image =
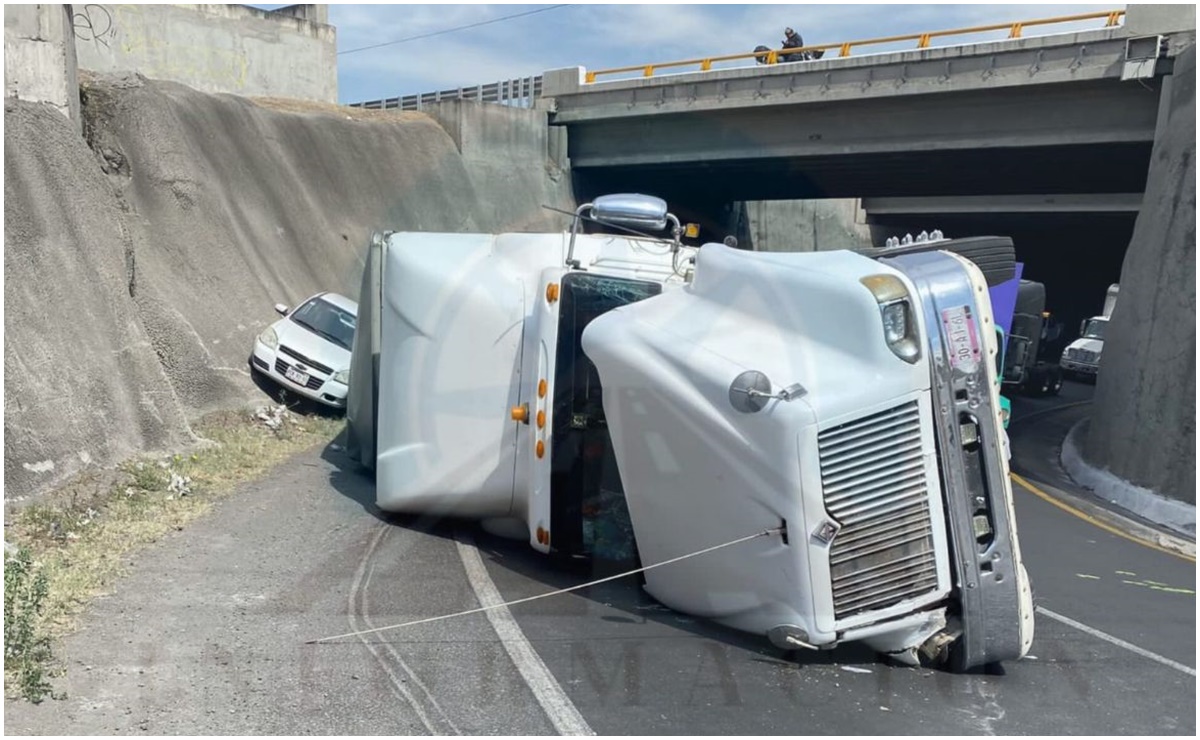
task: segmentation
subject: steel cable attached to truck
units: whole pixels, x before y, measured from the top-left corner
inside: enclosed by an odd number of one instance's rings
[[[781,534],[785,531],[781,526],[764,530],[717,545],[646,566],[574,586],[507,602],[471,609],[450,614],[427,618],[365,630],[309,640],[303,644],[322,644],[345,638],[414,626],[483,612],[503,607],[507,607],[575,591],[668,565],[758,538]]]

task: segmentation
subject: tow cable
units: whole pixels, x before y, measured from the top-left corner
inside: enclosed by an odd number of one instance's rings
[[[731,541],[639,568],[574,586],[498,604],[466,610],[454,613],[338,635],[307,640],[303,644],[324,644],[341,639],[408,627],[474,614],[551,597],[575,591],[668,565],[762,537],[784,534],[785,527],[776,527],[763,530]]]

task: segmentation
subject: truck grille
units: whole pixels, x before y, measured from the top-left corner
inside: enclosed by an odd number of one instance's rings
[[[918,405],[915,401],[820,432],[818,439],[825,506],[829,514],[842,526],[830,549],[830,568],[835,618],[840,619],[866,610],[881,609],[928,592],[938,586]]]

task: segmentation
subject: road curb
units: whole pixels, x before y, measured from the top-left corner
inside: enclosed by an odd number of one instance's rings
[[[1194,562],[1196,558],[1196,542],[1163,532],[1150,526],[1129,518],[1075,494],[1040,482],[1035,484],[1015,473],[1011,473],[1013,481],[1040,498],[1104,530],[1146,546]]]
[[[1108,471],[1097,468],[1083,458],[1079,441],[1090,419],[1085,418],[1075,424],[1068,433],[1062,444],[1061,461],[1063,468],[1073,480],[1097,496],[1138,516],[1171,531],[1173,535],[1192,542],[1194,548],[1196,525],[1196,510],[1195,506],[1179,500],[1169,498],[1124,480]]]

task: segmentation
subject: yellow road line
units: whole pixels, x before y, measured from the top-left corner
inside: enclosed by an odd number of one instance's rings
[[[1150,548],[1193,563],[1197,562],[1194,557],[1164,547],[1152,541],[1127,533],[1065,503],[1043,491],[1016,473],[1010,473],[1012,479],[1027,490],[1047,502],[1105,531]]]

